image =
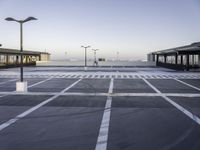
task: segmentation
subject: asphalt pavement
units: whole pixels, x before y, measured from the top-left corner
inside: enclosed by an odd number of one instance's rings
[[[165,79],[161,78],[153,79],[148,79],[140,78],[136,79],[126,78],[114,78],[110,76],[107,78],[95,78],[95,76],[86,78],[56,78],[47,76],[40,78],[25,78],[28,82],[28,93],[19,93],[15,92],[15,85],[18,78],[0,78],[0,150],[74,150],[147,150],[200,150],[200,83],[199,79],[185,79],[171,78]]]

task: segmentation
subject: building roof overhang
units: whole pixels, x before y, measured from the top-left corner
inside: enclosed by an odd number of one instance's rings
[[[200,54],[200,42],[196,42],[198,43],[193,43],[190,45],[183,46],[169,49],[156,51],[154,52],[152,52],[152,54],[163,55],[168,55],[181,54],[179,55],[184,54]]]
[[[15,49],[1,48],[0,49],[0,54],[5,54],[16,55],[20,55],[21,54],[20,50]],[[23,55],[38,55],[38,56],[42,54],[44,54],[51,55],[49,53],[45,52],[34,51],[30,51],[24,50],[23,53]]]

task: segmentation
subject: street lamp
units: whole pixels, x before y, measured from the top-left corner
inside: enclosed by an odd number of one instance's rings
[[[94,65],[96,65],[97,67],[98,63],[96,57],[96,52],[100,49],[92,49],[94,52]]]
[[[19,90],[17,85],[17,92],[18,90],[21,91],[25,91],[23,92],[27,91],[27,82],[23,82],[23,23],[25,23],[29,21],[36,20],[37,20],[37,19],[33,17],[29,17],[23,20],[17,20],[13,18],[9,17],[4,19],[7,21],[14,21],[20,24],[20,53],[21,51],[20,56],[21,59],[20,64],[20,79],[21,83],[19,83],[20,88]]]
[[[67,54],[68,54],[66,50],[65,53],[66,58],[65,56],[65,58],[67,62]]]
[[[117,61],[119,61],[119,52],[117,51],[116,55],[117,53]]]
[[[87,66],[87,48],[90,48],[92,46],[80,46],[85,49],[85,69]]]

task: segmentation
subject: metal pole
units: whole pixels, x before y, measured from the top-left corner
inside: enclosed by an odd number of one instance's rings
[[[95,64],[96,62],[96,49],[94,52]]]
[[[117,52],[117,61],[119,61],[119,52]]]
[[[20,53],[21,51],[20,55],[21,59],[20,68],[20,81],[23,82],[23,24],[24,23],[20,22]]]
[[[90,48],[90,46],[80,46],[85,49],[85,70],[87,66],[87,48]]]
[[[85,47],[85,67],[87,67],[87,47]]]
[[[189,58],[189,54],[187,54],[186,57],[186,70],[189,71],[189,66],[190,68],[189,64],[190,65],[189,61],[190,63]]]

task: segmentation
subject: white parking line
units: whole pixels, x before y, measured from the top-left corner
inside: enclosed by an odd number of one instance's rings
[[[47,81],[51,80],[53,77],[51,77],[49,78],[44,80],[36,83],[29,86],[28,87],[28,88],[38,85]]]
[[[149,82],[145,79],[143,77],[143,81],[148,85],[155,91],[157,91],[155,92],[160,94],[162,93]]]
[[[195,89],[199,91],[200,91],[200,88],[194,86],[185,82],[178,79],[173,79],[183,84]]]
[[[35,106],[20,114],[14,118],[9,120],[9,121],[6,122],[0,125],[0,131],[1,131],[7,127],[14,123],[20,119],[21,119],[29,114],[43,106],[53,100],[58,97],[62,94],[66,92],[68,90],[74,86],[80,81],[82,80],[80,78],[79,80],[75,82],[63,90],[59,93],[46,100]]]
[[[114,80],[115,79],[111,78],[109,89],[108,93],[111,93],[109,94],[113,93]]]
[[[5,82],[0,82],[0,85],[10,82],[19,80],[17,79],[11,79],[13,80],[3,81]]]
[[[44,80],[36,83],[29,86],[27,87],[29,88],[37,85],[45,82],[53,78],[51,77],[49,78]],[[10,95],[11,92],[0,92],[1,93],[7,93],[5,94],[0,96],[0,97],[4,97],[8,95]],[[14,92],[15,94],[19,94],[17,93],[19,92],[13,91],[12,90],[12,94]],[[19,93],[20,94],[21,94],[21,92]],[[18,80],[17,78],[16,80]]]
[[[200,97],[200,94],[180,93],[160,93],[162,94],[156,93],[89,93],[73,92],[66,92],[68,93],[63,93],[59,95],[68,96],[114,96],[118,97],[123,96],[128,96],[145,97],[152,97],[159,96],[164,95],[162,96],[181,97]],[[0,95],[55,95],[59,93],[60,92],[29,92],[25,93],[19,92],[21,93],[17,92],[0,92]]]
[[[185,109],[185,108],[180,105],[176,103],[168,97],[162,94],[157,88],[153,86],[150,82],[143,78],[144,81],[151,87],[159,94],[160,94],[160,96],[164,98],[164,99],[175,107],[186,115],[200,125],[200,118],[199,118],[195,115],[189,111]]]
[[[111,111],[112,97],[110,96],[109,95],[106,102],[105,109],[103,115],[103,116],[100,128],[98,137],[96,146],[95,150],[105,150],[107,149],[107,145],[108,135],[109,129],[110,119]],[[108,93],[111,94],[113,92],[113,88],[114,80],[112,77],[111,79]]]

